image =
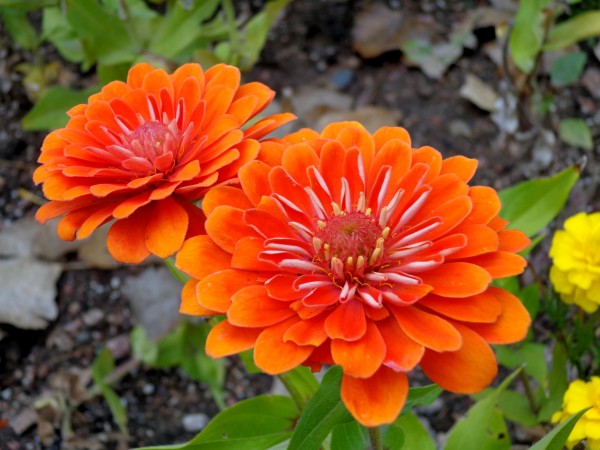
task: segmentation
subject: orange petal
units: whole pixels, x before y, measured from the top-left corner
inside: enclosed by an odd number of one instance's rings
[[[286,171],[299,183],[303,185],[308,185],[309,181],[307,173],[307,168],[311,166],[319,167],[319,158],[312,147],[304,143],[298,143],[289,147],[284,151],[281,164]]]
[[[465,157],[461,155],[457,155],[443,160],[440,175],[451,173],[457,174],[459,178],[466,183],[472,178],[475,173],[478,164],[478,160]]]
[[[245,287],[257,284],[256,273],[232,269],[226,269],[211,274],[202,279],[197,285],[195,295],[199,304],[208,309],[216,311],[220,313],[226,313],[231,305],[231,297],[239,290]]]
[[[265,239],[274,238],[294,238],[297,236],[295,231],[285,222],[283,222],[268,212],[258,209],[245,210],[243,216],[243,222],[257,232]],[[254,232],[249,235],[257,236]]]
[[[208,191],[202,201],[202,209],[208,217],[217,206],[226,205],[237,208],[243,209],[247,209],[253,206],[248,199],[242,190],[236,187],[226,186],[216,186]]]
[[[236,243],[231,261],[231,267],[238,269],[260,271],[272,271],[278,269],[275,265],[269,262],[259,260],[258,256],[260,252],[264,251],[264,241],[262,238],[250,237],[244,237]]]
[[[239,290],[231,297],[232,303],[227,313],[228,321],[234,325],[244,327],[253,327],[262,328],[279,323],[296,314],[290,307],[288,303],[275,300],[269,297],[265,285],[255,285],[245,287]]]
[[[523,273],[527,263],[525,259],[519,255],[509,252],[499,251],[476,256],[468,259],[467,262],[480,266],[484,269],[495,279],[509,277]]]
[[[219,247],[206,235],[199,235],[186,240],[177,254],[175,264],[178,268],[193,277],[200,280],[210,274],[229,268],[232,256]]]
[[[296,300],[301,298],[306,294],[303,292],[297,291],[293,288],[293,284],[298,278],[298,276],[294,274],[277,274],[266,282],[265,283],[269,296],[275,299],[287,301],[290,300]]]
[[[232,253],[237,242],[244,237],[249,236],[258,237],[257,233],[243,222],[244,210],[229,206],[217,206],[208,217],[205,224],[206,232],[213,240],[214,242],[227,252]]]
[[[143,80],[146,74],[154,70],[154,67],[146,63],[139,63],[132,67],[129,71],[127,77],[127,84],[135,88],[139,88],[142,86]]]
[[[377,150],[381,149],[387,142],[393,140],[398,139],[410,145],[411,141],[409,134],[404,128],[398,127],[382,127],[376,131],[373,135],[374,142]]]
[[[342,376],[341,397],[345,405],[356,420],[365,427],[372,427],[392,423],[400,413],[405,403],[408,392],[408,380],[406,374],[401,372],[396,372],[383,365],[371,378],[355,378],[345,374]]]
[[[413,166],[419,163],[423,163],[427,165],[429,169],[425,178],[426,183],[438,176],[440,173],[442,165],[442,158],[441,153],[432,147],[428,146],[424,146],[413,150],[412,160]]]
[[[524,307],[519,299],[510,293],[502,289],[494,287],[490,287],[488,291],[491,294],[498,300],[502,308],[502,312],[496,322],[492,324],[469,324],[469,327],[479,334],[483,339],[492,344],[505,344],[517,342],[525,338],[531,323],[531,319],[528,312]]]
[[[310,345],[300,346],[290,341],[284,341],[285,332],[300,319],[294,317],[271,327],[264,329],[257,339],[255,344],[254,357],[255,364],[261,369],[268,374],[275,375],[292,369],[303,363],[311,354],[315,347]]]
[[[122,219],[115,222],[110,229],[107,236],[107,246],[110,253],[114,259],[120,262],[136,264],[141,262],[151,254],[145,244],[145,230],[148,219],[149,209],[141,209],[126,219]]]
[[[420,361],[424,353],[424,347],[407,336],[402,330],[393,316],[388,317],[388,318],[377,323],[380,332],[386,345],[386,354],[383,363],[387,366],[396,371],[408,371],[413,369]]]
[[[283,125],[296,119],[296,115],[289,113],[279,113],[277,114],[273,114],[251,126],[245,130],[245,137],[248,139],[260,139]]]
[[[239,171],[238,174],[239,179],[245,194],[252,204],[254,205],[258,204],[262,197],[265,196],[270,195],[271,191],[269,180],[269,172],[271,168],[266,164],[260,161],[253,161],[243,166]]]
[[[464,224],[486,224],[492,220],[497,215],[501,208],[501,204],[497,193],[493,188],[485,186],[472,186],[469,192],[469,196],[472,200],[473,204],[473,208],[469,216],[465,220]]]
[[[462,345],[459,350],[452,352],[446,352],[438,353],[432,350],[426,350],[420,365],[424,372],[430,379],[441,387],[452,392],[468,394],[478,392],[490,384],[496,375],[497,371],[497,365],[494,353],[487,343],[475,332],[464,326],[454,324],[462,336]]]
[[[154,202],[146,227],[145,236],[146,247],[151,252],[162,258],[166,258],[174,253],[181,248],[186,235],[189,221],[186,210],[171,197],[168,197],[163,200]]]
[[[498,232],[499,240],[499,250],[510,252],[518,252],[524,249],[530,245],[531,241],[524,233],[519,230],[513,229],[505,229]]]
[[[218,358],[235,354],[249,349],[253,347],[259,334],[263,330],[259,329],[237,327],[230,324],[227,320],[223,320],[213,327],[207,336],[206,345],[206,353],[213,358]]]
[[[441,315],[460,321],[478,323],[492,323],[497,320],[502,310],[501,306],[494,296],[488,292],[484,292],[470,297],[453,299],[434,295],[429,295],[419,301],[419,305],[424,306],[432,310]]]
[[[153,191],[147,191],[149,192],[144,192],[136,196],[128,198],[124,201],[114,210],[113,214],[115,218],[119,219],[123,219],[128,217],[140,208],[151,202],[150,197]]]
[[[198,303],[196,295],[196,287],[199,281],[191,278],[183,287],[181,295],[181,301],[179,313],[197,316],[208,316],[217,314],[219,313],[203,307]]]
[[[325,329],[328,335],[332,339],[341,339],[351,341],[359,339],[366,333],[367,325],[363,304],[360,300],[354,299],[341,304],[330,314],[325,323]]]
[[[386,353],[386,344],[378,328],[374,323],[369,321],[366,328],[366,333],[359,339],[351,342],[340,339],[334,339],[331,343],[331,352],[335,363],[341,365],[345,374],[360,378],[367,378],[372,376],[379,368],[383,363]]]
[[[492,278],[488,272],[482,268],[473,264],[462,262],[444,263],[443,264],[426,272],[419,274],[424,283],[433,287],[433,293],[440,296],[447,297],[465,297],[477,294],[484,291],[492,280]]]
[[[498,249],[499,243],[498,234],[486,225],[477,224],[461,226],[454,229],[452,233],[461,233],[467,236],[466,246],[446,257],[449,259],[461,259],[495,251]]]
[[[291,341],[299,345],[306,345],[319,346],[327,340],[327,335],[325,331],[324,325],[327,314],[322,314],[307,320],[302,320],[288,328],[284,335],[284,341]]]
[[[390,309],[397,321],[399,326],[409,338],[422,345],[428,348],[440,351],[453,351],[459,349],[461,345],[461,336],[452,324],[445,320],[437,316],[415,308],[416,307],[400,307],[390,306]]]

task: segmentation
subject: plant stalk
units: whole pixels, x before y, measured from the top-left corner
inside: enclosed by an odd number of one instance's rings
[[[383,450],[383,444],[380,427],[369,427],[368,430],[372,450]]]

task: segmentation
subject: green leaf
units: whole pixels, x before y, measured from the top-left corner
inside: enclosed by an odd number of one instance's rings
[[[553,86],[558,87],[567,86],[573,84],[579,79],[587,61],[587,54],[583,52],[576,52],[564,55],[556,59],[553,64],[551,70],[551,82]]]
[[[389,426],[384,442],[384,447],[391,450],[402,449],[410,450],[414,449],[423,450],[435,450],[436,446],[431,436],[418,418],[412,413],[408,413],[400,416],[394,423]],[[391,430],[400,429],[403,436],[402,440],[398,439],[397,435]]]
[[[532,319],[536,318],[540,305],[540,293],[539,286],[536,282],[528,285],[520,291],[517,295],[522,302],[525,307],[528,311]]]
[[[36,32],[29,20],[25,11],[1,8],[0,11],[0,15],[8,32],[13,40],[23,49],[28,50],[32,50],[36,48],[38,44],[38,37]]]
[[[268,395],[263,395],[242,401],[223,411],[213,418],[203,431],[188,443],[168,446],[148,447],[139,450],[262,450],[267,449],[289,438],[294,424],[298,416],[298,411],[292,399],[286,396]]]
[[[342,373],[342,369],[338,366],[333,366],[325,375],[318,390],[305,408],[296,427],[288,448],[290,450],[318,450],[325,439],[335,425],[346,422],[353,421],[352,417],[343,404],[340,395],[340,388]]]
[[[24,130],[31,131],[47,130],[59,128],[65,126],[69,119],[66,113],[69,109],[78,104],[85,103],[90,95],[97,91],[97,87],[92,87],[83,91],[72,90],[61,86],[51,86],[40,100],[22,119],[22,126]]]
[[[498,362],[506,367],[511,368],[522,366],[525,373],[533,377],[540,385],[544,385],[547,377],[547,369],[545,357],[545,345],[532,342],[526,342],[517,347],[513,346],[509,347],[505,346],[500,346],[495,349]]]
[[[410,388],[407,397],[405,405],[402,411],[410,411],[413,407],[418,406],[425,405],[429,405],[435,401],[444,390],[436,384],[431,384],[426,386],[420,387],[416,387]]]
[[[331,450],[339,450],[358,449],[369,448],[369,441],[368,430],[355,421],[335,425],[332,430],[331,445]]]
[[[596,36],[600,35],[600,10],[584,12],[573,17],[552,27],[549,32],[544,47],[544,51],[558,50],[580,41]]]
[[[500,191],[499,195],[502,202],[502,209],[499,215],[510,222],[509,227],[521,230],[530,237],[542,230],[554,219],[561,210],[567,199],[572,188],[579,176],[579,171],[576,167],[572,166],[551,177],[534,179],[520,183],[515,186]]]
[[[510,421],[517,422],[530,427],[537,425],[538,421],[536,415],[532,412],[530,404],[526,396],[511,390],[506,390],[498,396],[498,404],[505,417]]]
[[[194,2],[192,9],[185,9],[180,2],[172,3],[171,7],[158,27],[148,47],[149,51],[160,55],[167,58],[173,58],[192,43],[197,37],[202,28],[200,23],[213,15],[220,2],[219,0],[205,0]]]
[[[118,17],[110,14],[102,8],[96,0],[65,0],[67,7],[67,19],[84,43],[86,51],[88,51],[92,61],[96,61],[109,65],[132,62],[137,55],[139,50],[136,46],[128,30]],[[107,33],[107,26],[111,28]]]
[[[531,450],[562,450],[568,437],[578,421],[590,408],[587,408],[575,414],[559,425],[551,432],[539,441],[529,448]]]
[[[590,129],[583,119],[575,118],[570,118],[561,121],[559,127],[559,135],[561,140],[567,144],[582,148],[589,151],[593,149],[593,141]]]
[[[49,6],[54,6],[58,4],[59,0],[0,0],[0,7],[4,8],[4,7],[17,10],[24,11],[29,11],[43,8]]]
[[[546,422],[550,420],[554,412],[560,409],[568,383],[567,372],[567,352],[563,343],[557,342],[554,347],[552,357],[552,366],[548,378],[548,397],[542,405],[538,414],[538,420],[541,422]]]
[[[109,406],[114,419],[122,432],[127,435],[127,415],[126,410],[116,392],[105,382],[105,378],[115,370],[115,362],[111,352],[108,348],[104,348],[99,354],[93,362],[91,368],[92,377],[94,382],[98,387],[101,393]]]
[[[544,14],[543,10],[549,2],[549,0],[529,0],[519,2],[519,7],[509,39],[509,43],[510,53],[513,60],[520,70],[526,73],[530,73],[534,68],[536,59],[542,47],[544,36]]]
[[[112,65],[98,64],[96,68],[100,84],[105,85],[115,80],[126,81],[128,72],[131,65],[128,63],[123,63],[121,64]]]
[[[267,3],[264,10],[250,19],[246,25],[243,32],[239,49],[234,49],[239,58],[239,66],[241,70],[249,70],[254,66],[260,56],[263,47],[267,39],[271,26],[281,11],[289,4],[291,0],[272,0]]]
[[[483,399],[477,402],[468,412],[466,417],[457,422],[450,432],[445,450],[506,450],[510,449],[510,440],[505,421],[502,413],[498,407],[498,397],[508,386],[521,370],[520,368],[506,378],[498,388],[494,389],[492,393]]]
[[[48,7],[44,8],[42,20],[42,37],[50,41],[65,59],[71,62],[80,63],[86,59],[81,41],[75,30],[68,21],[64,10],[58,7]]]
[[[152,367],[155,363],[158,356],[158,345],[150,339],[148,337],[143,327],[139,325],[136,325],[130,334],[130,342],[134,356],[146,364]]]
[[[306,405],[315,394],[319,387],[319,384],[315,377],[309,368],[304,366],[299,366],[289,371],[281,374],[280,373],[279,377],[286,387],[292,398],[302,407],[306,406]]]

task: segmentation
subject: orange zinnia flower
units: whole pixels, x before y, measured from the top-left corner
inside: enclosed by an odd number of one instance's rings
[[[236,181],[238,168],[257,156],[260,145],[257,140],[294,117],[290,114],[280,114],[268,117],[242,131],[242,126],[267,106],[275,93],[261,83],[240,84],[240,71],[233,66],[217,65],[204,72],[198,64],[185,64],[170,75],[147,64],[138,64],[129,71],[127,82],[112,81],[97,94],[91,96],[88,103],[74,107],[68,113],[71,118],[65,128],[53,131],[45,139],[39,160],[43,165],[34,172],[34,182],[43,184],[43,192],[50,201],[38,210],[37,217],[41,222],[64,215],[58,226],[59,236],[66,240],[87,238],[97,227],[116,218],[108,234],[108,247],[114,258],[122,262],[139,263],[152,253],[165,258],[180,248],[185,238],[203,232],[203,215],[192,202],[198,200],[212,186]]]
[[[226,318],[209,333],[206,352],[216,358],[253,348],[256,365],[269,374],[278,374],[303,364],[317,370],[324,364],[339,364],[343,369],[341,396],[350,413],[366,427],[392,422],[401,411],[409,388],[406,373],[419,364],[431,380],[448,390],[461,393],[477,392],[489,384],[497,373],[497,363],[489,344],[512,343],[525,337],[531,319],[517,297],[490,285],[491,280],[522,273],[527,262],[516,253],[530,243],[522,232],[506,228],[507,222],[498,217],[500,202],[493,188],[466,185],[476,170],[477,161],[460,156],[445,159],[432,147],[411,148],[409,136],[402,128],[382,128],[372,136],[357,123],[333,123],[320,134],[305,129],[279,142],[267,142],[262,145],[261,158],[244,166],[239,173],[241,187],[217,187],[208,192],[203,203],[207,234],[189,239],[178,254],[176,265],[193,277],[183,289],[181,312],[199,315],[226,314]]]

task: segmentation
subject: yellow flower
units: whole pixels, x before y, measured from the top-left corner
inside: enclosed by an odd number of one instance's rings
[[[569,386],[564,396],[562,409],[554,414],[552,418],[552,423],[559,423],[564,421],[574,414],[586,408],[591,407],[578,421],[568,438],[566,444],[569,449],[573,448],[577,444],[584,439],[587,439],[587,448],[590,450],[600,450],[600,377],[595,376],[587,383],[581,380],[575,380]]]
[[[600,305],[600,212],[588,214],[582,212],[567,219],[564,225],[565,230],[560,230],[555,233],[550,252],[550,256],[553,260],[553,265],[550,270],[550,280],[564,302],[570,304],[576,304],[589,313],[596,311]]]

